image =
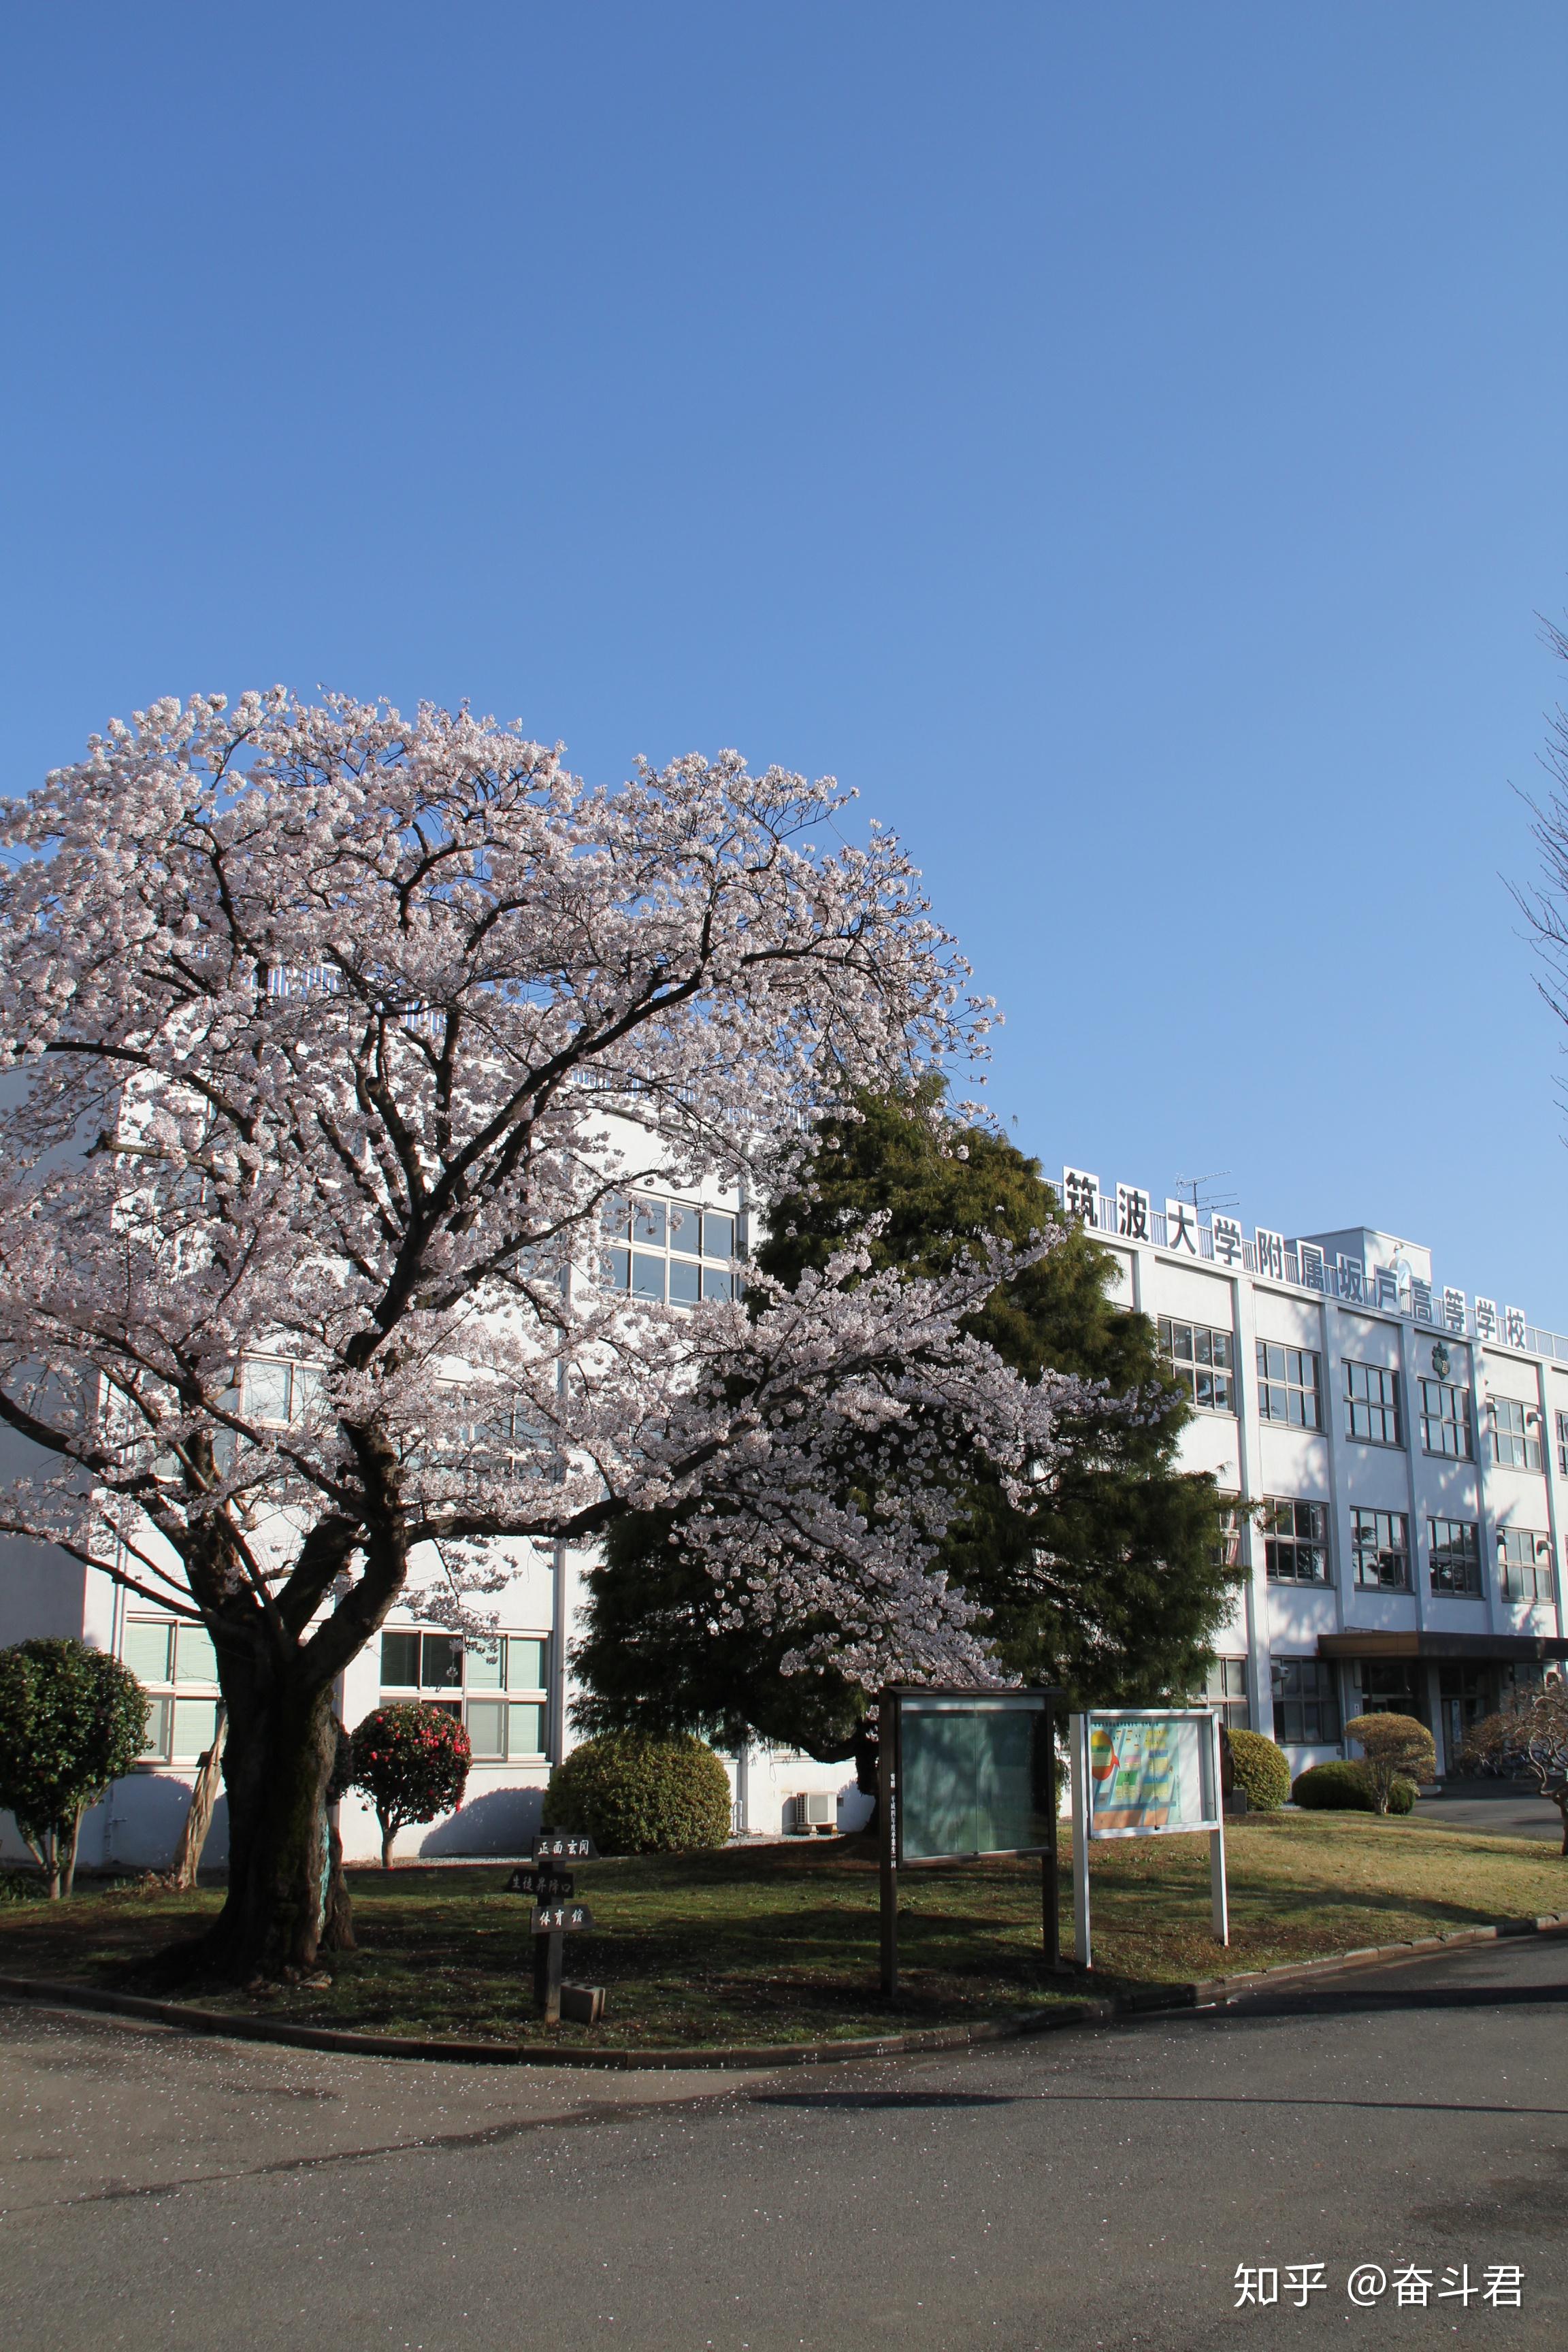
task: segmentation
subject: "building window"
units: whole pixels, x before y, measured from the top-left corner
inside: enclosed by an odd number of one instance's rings
[[[1222,1494],[1219,1498],[1219,1534],[1214,1555],[1214,1563],[1216,1567],[1235,1568],[1241,1559],[1241,1532],[1238,1499],[1236,1496]]]
[[[1272,1657],[1271,1671],[1275,1740],[1283,1746],[1326,1745],[1340,1740],[1340,1717],[1331,1665],[1313,1658]]]
[[[142,1762],[195,1763],[213,1743],[218,1695],[216,1657],[209,1635],[202,1625],[167,1619],[131,1618],[126,1621],[121,1645],[121,1661],[143,1686],[151,1702]]]
[[[1402,1591],[1411,1590],[1407,1520],[1405,1515],[1357,1507],[1352,1510],[1352,1538],[1354,1581],[1359,1588]]]
[[[1222,1657],[1213,1661],[1207,1672],[1205,1696],[1228,1729],[1246,1729],[1250,1726],[1246,1658]]]
[[[469,1641],[447,1633],[399,1630],[382,1633],[381,1673],[384,1703],[412,1698],[438,1706],[467,1724],[474,1762],[540,1760],[547,1757],[548,1640],[543,1636],[499,1633],[489,1640]]]
[[[1321,1360],[1317,1352],[1261,1340],[1257,1341],[1259,1415],[1261,1419],[1317,1430],[1322,1426],[1321,1399]]]
[[[1559,1410],[1555,1416],[1558,1467],[1563,1475],[1568,1478],[1568,1412]]]
[[[1326,1507],[1321,1503],[1267,1497],[1260,1511],[1264,1532],[1268,1577],[1271,1580],[1317,1584],[1329,1582]]]
[[[1472,1445],[1469,1391],[1464,1387],[1425,1377],[1420,1381],[1421,1436],[1424,1451],[1458,1459],[1471,1459]]]
[[[1158,1324],[1158,1343],[1176,1382],[1200,1409],[1235,1414],[1235,1343],[1230,1331],[1160,1318]]]
[[[1346,1381],[1346,1435],[1362,1442],[1398,1447],[1402,1445],[1397,1373],[1384,1368],[1348,1361],[1343,1366]]]
[[[601,1206],[602,1236],[610,1245],[600,1252],[600,1280],[603,1286],[643,1300],[687,1307],[704,1298],[730,1298],[738,1288],[728,1262],[739,1254],[741,1236],[736,1214],[639,1195],[628,1201],[613,1196]]]
[[[1431,1591],[1436,1594],[1479,1597],[1482,1591],[1479,1563],[1479,1529],[1475,1523],[1446,1518],[1428,1519]]]
[[[1542,1455],[1539,1435],[1531,1433],[1539,1430],[1539,1414],[1534,1408],[1528,1407],[1521,1402],[1495,1396],[1491,1402],[1493,1459],[1500,1465],[1532,1471],[1541,1470]]]
[[[1371,1714],[1384,1712],[1404,1714],[1426,1721],[1425,1671],[1414,1660],[1362,1660],[1352,1663],[1351,1675],[1359,1695],[1358,1712]]]
[[[1509,1601],[1529,1603],[1551,1603],[1554,1597],[1552,1549],[1549,1536],[1541,1531],[1510,1528],[1500,1531],[1498,1539],[1499,1567],[1503,1599]]]

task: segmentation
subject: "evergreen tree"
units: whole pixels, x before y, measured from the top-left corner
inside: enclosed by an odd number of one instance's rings
[[[1057,1247],[995,1289],[970,1327],[1030,1381],[1048,1367],[1104,1383],[1108,1402],[1137,1390],[1149,1401],[1145,1416],[1082,1414],[1052,1487],[1021,1507],[983,1463],[954,1464],[964,1500],[941,1555],[951,1580],[986,1611],[999,1664],[1029,1681],[1060,1684],[1079,1702],[1151,1704],[1199,1685],[1239,1571],[1224,1564],[1219,1501],[1212,1476],[1178,1468],[1178,1441],[1191,1407],[1161,1362],[1151,1320],[1113,1303],[1114,1254],[1077,1227]],[[677,1517],[648,1513],[620,1524],[590,1577],[586,1628],[574,1658],[584,1691],[574,1717],[586,1729],[698,1730],[731,1745],[745,1730],[833,1761],[866,1752],[859,1723],[868,1698],[831,1670],[785,1673],[784,1661],[819,1628],[808,1621],[730,1633],[714,1622],[711,1579],[682,1544]],[[772,1203],[760,1268],[792,1287],[868,1217],[880,1221],[870,1248],[875,1263],[934,1276],[987,1234],[1023,1246],[1060,1213],[1037,1163],[999,1136],[945,1119],[934,1082],[910,1099],[861,1097],[856,1116],[824,1122],[808,1181]]]

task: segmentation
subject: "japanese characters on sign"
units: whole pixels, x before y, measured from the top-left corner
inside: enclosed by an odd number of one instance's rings
[[[543,1868],[522,1867],[513,1871],[506,1885],[506,1891],[529,1895],[537,1903],[549,1903],[571,1898],[574,1893],[574,1874]]]
[[[1121,1237],[1146,1241],[1152,1238],[1150,1223],[1151,1197],[1147,1191],[1118,1183],[1116,1190],[1117,1213],[1117,1234]]]
[[[536,1905],[531,1915],[531,1932],[537,1936],[593,1929],[595,1923],[591,1909],[583,1903],[555,1903]]]
[[[1067,1219],[1093,1227],[1096,1223],[1100,1182],[1097,1175],[1070,1167],[1063,1167],[1062,1204]]]
[[[549,1861],[591,1861],[600,1858],[592,1839],[587,1835],[541,1830],[532,1839],[532,1853],[535,1864]]]
[[[1393,1266],[1370,1265],[1362,1259],[1335,1254],[1331,1279],[1329,1258],[1321,1244],[1300,1238],[1288,1244],[1282,1232],[1255,1227],[1250,1259],[1257,1275],[1268,1279],[1295,1282],[1309,1289],[1465,1336],[1468,1322],[1466,1292],[1416,1276],[1403,1255]],[[1163,1201],[1163,1236],[1148,1191],[1118,1181],[1112,1188],[1115,1234],[1124,1240],[1162,1244],[1169,1253],[1237,1270],[1247,1263],[1248,1249],[1238,1219],[1215,1210],[1205,1229],[1194,1202],[1168,1196]],[[1523,1350],[1531,1344],[1525,1310],[1478,1296],[1474,1301],[1474,1336]],[[1063,1213],[1068,1221],[1099,1228],[1102,1194],[1099,1174],[1064,1164],[1061,1185]],[[1106,1199],[1105,1225],[1110,1230],[1110,1199]]]
[[[1194,1205],[1186,1202],[1167,1197],[1164,1205],[1166,1226],[1166,1245],[1168,1249],[1195,1257],[1200,1255],[1197,1233],[1197,1214]]]

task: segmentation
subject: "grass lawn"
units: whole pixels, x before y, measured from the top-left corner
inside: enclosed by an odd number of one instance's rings
[[[999,1863],[906,1871],[900,1886],[901,1997],[889,2006],[878,1998],[878,1881],[875,1853],[865,1840],[727,1849],[707,1856],[600,1861],[577,1871],[577,1886],[596,1912],[597,1930],[567,1939],[566,1976],[608,1988],[607,2018],[599,2029],[551,2029],[552,2041],[627,2047],[839,2038],[1001,2017],[1092,1989],[1082,1978],[1046,1976],[1041,1958],[1038,1864]],[[1290,1812],[1239,1820],[1229,1831],[1232,1944],[1226,1951],[1209,1938],[1207,1838],[1121,1841],[1097,1849],[1092,1865],[1097,1989],[1203,1978],[1568,1907],[1568,1863],[1538,1842],[1424,1828],[1409,1819]],[[503,1893],[504,1869],[474,1867],[351,1872],[361,1950],[340,1960],[331,1990],[284,1989],[261,2000],[189,1987],[185,1995],[209,2007],[259,2008],[293,2020],[385,2032],[521,2041],[546,2033],[532,2012],[526,1903]],[[222,1899],[216,1889],[184,1897],[89,1885],[68,1906],[27,1902],[0,1908],[0,1973],[157,1991],[156,1953],[197,1931]],[[1062,1946],[1071,1950],[1070,1869],[1064,1838]]]

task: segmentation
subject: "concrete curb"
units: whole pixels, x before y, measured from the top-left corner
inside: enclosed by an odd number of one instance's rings
[[[1070,2000],[1014,2019],[978,2021],[973,2025],[806,2044],[749,2045],[645,2051],[505,2044],[371,2034],[217,2011],[63,1982],[0,1976],[0,1999],[139,2018],[192,2032],[353,2055],[498,2065],[582,2066],[614,2071],[685,2070],[764,2071],[982,2047],[1080,2025],[1224,2005],[1247,1994],[1397,1960],[1427,1958],[1500,1939],[1568,1932],[1568,1914],[1510,1920],[1220,1978]]]

